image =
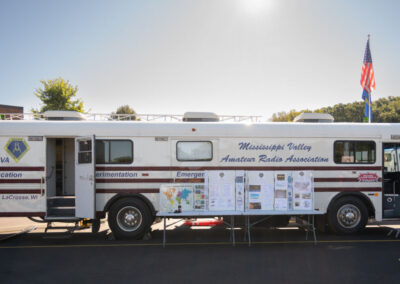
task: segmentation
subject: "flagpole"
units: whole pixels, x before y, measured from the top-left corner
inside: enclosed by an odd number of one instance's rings
[[[368,100],[369,99],[369,123],[371,123],[371,119],[372,107],[372,89],[370,89],[370,91],[368,95],[369,96]],[[370,34],[368,34],[368,43],[370,40]]]
[[[363,89],[362,98],[365,102],[365,108],[364,121],[367,121],[368,123],[372,123],[372,92],[375,88],[375,84],[374,73],[372,63],[372,59],[370,49],[370,34],[368,34],[368,38],[365,50],[363,62],[363,66],[361,76],[361,85]]]
[[[372,107],[372,95],[371,97],[372,92],[372,90],[369,94],[369,123],[371,123],[371,119]]]

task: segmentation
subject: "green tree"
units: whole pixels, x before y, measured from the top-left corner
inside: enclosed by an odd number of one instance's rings
[[[120,117],[119,120],[139,120],[136,115],[136,112],[128,105],[125,105],[118,107],[115,113],[112,114],[125,114],[128,116],[124,117]]]
[[[336,122],[364,122],[364,102],[360,101],[346,104],[337,104],[333,106],[324,107],[313,111],[307,110],[299,110],[301,111],[292,110],[288,113],[284,112],[273,113],[271,120],[274,121],[293,121],[297,115],[303,112],[326,113],[331,114],[334,118]],[[372,106],[373,118],[373,122],[400,122],[400,97],[393,97],[391,96],[387,98],[381,98],[373,102]]]
[[[84,112],[83,103],[80,99],[76,98],[76,94],[78,90],[78,87],[72,85],[67,81],[61,78],[58,78],[53,80],[42,80],[43,87],[36,90],[34,94],[42,101],[42,105],[39,112],[44,112],[50,110],[62,110]],[[38,112],[37,110],[33,110],[34,112]]]

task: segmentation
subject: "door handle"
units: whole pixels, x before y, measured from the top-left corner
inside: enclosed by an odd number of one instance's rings
[[[40,180],[40,193],[42,197],[44,194],[44,186],[43,188],[44,180],[46,178],[42,177]]]
[[[80,179],[89,180],[90,181],[94,181],[94,176],[92,175],[84,175],[86,176],[80,175],[80,177],[79,175]]]

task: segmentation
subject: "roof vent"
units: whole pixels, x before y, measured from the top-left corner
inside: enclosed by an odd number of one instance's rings
[[[325,113],[301,113],[301,114],[297,116],[294,120],[294,122],[319,123],[330,123],[334,122],[334,118],[332,115]]]
[[[219,121],[219,117],[215,113],[209,112],[186,112],[185,114],[184,112],[183,121],[186,122],[217,122]]]
[[[47,120],[69,120],[67,121],[76,120],[86,120],[85,116],[81,113],[76,111],[63,111],[57,110],[55,111],[47,111],[43,113],[43,117]]]

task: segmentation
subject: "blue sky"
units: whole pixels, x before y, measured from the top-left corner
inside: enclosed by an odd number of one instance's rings
[[[78,95],[91,112],[112,113],[119,105],[130,104],[138,113],[172,113],[181,114],[187,111],[211,111],[221,114],[263,115],[268,118],[275,112],[293,109],[309,109],[361,100],[360,74],[367,34],[371,33],[371,49],[376,79],[376,90],[372,99],[400,95],[400,63],[399,52],[400,2],[361,0],[354,1],[294,0],[238,0],[100,1],[74,0],[64,1],[0,1],[0,54],[1,58],[0,79],[0,104],[21,105],[28,111],[39,106],[39,101],[33,94],[35,89],[41,87],[40,80],[61,77],[80,87]]]

